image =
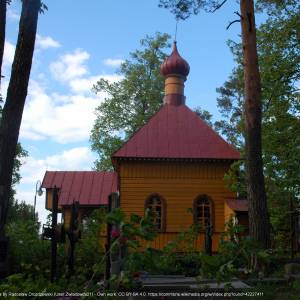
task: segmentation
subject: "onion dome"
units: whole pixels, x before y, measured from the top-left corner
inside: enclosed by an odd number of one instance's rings
[[[165,77],[172,75],[179,75],[185,77],[189,74],[189,72],[190,68],[188,63],[182,58],[178,52],[176,42],[176,40],[173,45],[173,50],[171,54],[162,64],[160,70],[162,75]]]

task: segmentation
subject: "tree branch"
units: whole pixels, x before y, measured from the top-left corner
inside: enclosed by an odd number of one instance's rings
[[[230,22],[226,28],[226,30],[228,30],[232,24],[239,22],[241,22],[240,19],[236,19],[236,20]]]
[[[223,1],[219,4],[212,10],[209,12],[213,13],[217,10],[221,8],[227,1],[228,0],[225,0]]]
[[[243,19],[243,16],[237,11],[233,12],[242,19]]]

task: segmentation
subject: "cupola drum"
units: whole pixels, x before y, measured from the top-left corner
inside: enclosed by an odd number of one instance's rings
[[[180,105],[185,104],[184,87],[184,82],[185,82],[190,69],[189,65],[180,55],[178,51],[176,41],[173,45],[173,50],[170,56],[162,63],[161,68],[161,73],[165,78],[165,94],[164,103],[172,105]]]

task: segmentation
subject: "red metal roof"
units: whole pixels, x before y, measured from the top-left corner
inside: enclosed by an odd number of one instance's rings
[[[227,204],[232,210],[237,211],[241,211],[245,212],[248,211],[248,202],[247,200],[231,199],[227,199],[225,200]]]
[[[114,172],[81,171],[46,171],[42,184],[42,187],[47,189],[56,187],[59,188],[59,205],[64,206],[71,205],[75,201],[79,201],[80,205],[94,206],[97,205],[106,205],[108,202],[108,197],[110,193],[117,191],[117,174]]]
[[[139,130],[117,151],[113,154],[112,158],[171,158],[208,159],[240,159],[240,153],[235,149],[222,138],[197,115],[185,105],[174,106],[166,104]]]

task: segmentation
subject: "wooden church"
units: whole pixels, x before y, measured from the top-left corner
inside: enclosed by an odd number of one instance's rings
[[[178,233],[188,228],[193,223],[199,225],[200,233],[197,242],[197,248],[202,249],[204,245],[205,230],[207,226],[211,226],[212,232],[212,251],[217,251],[219,239],[229,218],[233,215],[242,223],[247,224],[247,202],[243,200],[238,200],[235,194],[226,187],[223,178],[233,162],[240,159],[240,153],[222,138],[185,104],[184,83],[189,73],[189,65],[179,54],[175,42],[170,56],[161,64],[161,73],[165,79],[165,94],[164,103],[157,113],[124,144],[121,148],[112,155],[112,160],[115,172],[46,172],[42,185],[46,190],[46,207],[51,210],[51,199],[54,186],[59,187],[59,207],[62,212],[67,227],[70,216],[70,206],[73,201],[79,201],[81,218],[91,210],[107,203],[108,195],[112,192],[118,192],[120,199],[120,207],[128,215],[134,213],[142,216],[148,208],[155,212],[154,222],[160,234],[150,246],[160,249],[175,238]]]

